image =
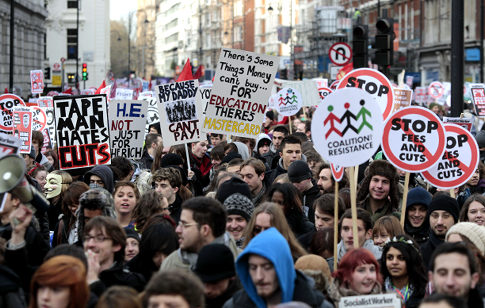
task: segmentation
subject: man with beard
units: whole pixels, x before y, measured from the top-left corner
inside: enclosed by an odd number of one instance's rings
[[[430,261],[433,251],[444,242],[446,234],[453,225],[458,222],[459,211],[457,201],[444,193],[439,193],[441,194],[435,195],[428,208],[428,217],[430,228],[428,241],[421,246],[421,252],[425,266],[430,267]]]
[[[230,248],[235,258],[237,257],[238,253],[236,244],[229,234],[225,232],[226,212],[218,200],[207,197],[196,197],[187,200],[182,205],[182,211],[180,216],[180,220],[175,231],[179,238],[179,248],[168,256],[162,263],[161,270],[176,269],[193,270],[197,260],[199,251],[206,245],[212,243],[219,243],[224,244]]]
[[[317,185],[320,190],[320,194],[330,193],[334,193],[335,181],[332,175],[331,168],[330,164],[324,162],[319,168],[317,173],[318,177]],[[346,174],[344,171],[342,179],[339,182],[339,189],[343,188],[348,186],[348,179]]]
[[[429,280],[431,283],[431,289],[434,293],[443,294],[462,299],[467,303],[467,307],[484,307],[483,300],[476,286],[479,280],[478,266],[476,263],[474,255],[463,243],[444,243],[435,250],[431,259],[430,268],[428,274]]]

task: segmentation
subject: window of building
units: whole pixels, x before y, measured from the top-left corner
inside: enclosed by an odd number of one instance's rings
[[[77,48],[77,40],[78,34],[77,29],[67,29],[67,58],[70,59],[77,59],[77,53],[78,55]]]
[[[78,0],[67,0],[67,8],[72,8],[77,9],[78,7]]]

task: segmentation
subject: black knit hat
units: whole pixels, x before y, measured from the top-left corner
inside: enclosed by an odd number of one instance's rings
[[[223,204],[226,209],[228,215],[240,215],[246,219],[246,221],[249,221],[252,215],[254,208],[252,201],[247,197],[239,193],[235,193],[227,197]]]
[[[180,155],[173,153],[168,153],[163,156],[161,160],[161,167],[165,167],[175,165],[179,166],[184,164],[183,160]]]
[[[214,283],[224,279],[232,277],[236,275],[234,257],[230,249],[226,246],[222,244],[211,244],[203,246],[199,253],[194,271],[204,283]]]
[[[428,217],[433,211],[438,210],[442,210],[447,212],[451,214],[454,218],[454,222],[456,223],[458,222],[459,212],[459,207],[457,201],[453,198],[445,194],[439,194],[434,197],[431,202],[428,208]]]
[[[217,190],[216,197],[222,204],[225,202],[226,198],[230,196],[235,193],[239,193],[245,196],[251,200],[251,196],[250,191],[248,184],[241,179],[237,177],[232,177],[232,178],[222,183]]]
[[[228,163],[232,160],[237,158],[241,158],[242,160],[242,156],[238,153],[236,152],[229,152],[228,154],[224,156],[225,157],[221,160],[221,164],[224,163]]]
[[[140,241],[141,240],[139,235],[135,230],[127,228],[124,228],[125,234],[126,234],[126,238],[133,238],[137,240],[139,243]]]
[[[299,160],[292,162],[288,168],[288,175],[290,182],[294,183],[298,183],[304,180],[312,178],[312,173],[308,165],[305,161]]]
[[[432,195],[422,187],[419,186],[409,190],[407,199],[407,203],[406,207],[409,208],[410,206],[417,205],[422,205],[428,208],[432,200]]]

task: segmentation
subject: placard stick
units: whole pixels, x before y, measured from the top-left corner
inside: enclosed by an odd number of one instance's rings
[[[452,187],[450,190],[450,195],[452,198],[456,198],[455,191],[454,187],[453,189]]]
[[[355,176],[354,181],[356,184],[355,189],[357,189],[358,183],[359,166],[360,165],[358,165],[356,166],[355,167]]]
[[[358,235],[357,224],[357,220],[356,199],[356,182],[352,180],[350,181],[351,189],[350,187],[351,195],[351,210],[352,216],[353,236],[353,240],[354,248],[359,248]],[[350,178],[353,179],[355,178],[355,168],[350,167]]]
[[[404,228],[405,215],[406,211],[407,198],[409,186],[409,183],[410,173],[408,172],[405,173],[405,178],[403,194],[402,203],[400,222],[402,227]]]
[[[292,116],[289,116],[289,126],[290,136],[292,133]]]
[[[188,170],[189,171],[191,171],[190,164],[189,152],[187,144],[188,143],[184,143],[186,155]]]
[[[338,236],[338,202],[339,194],[338,196],[339,188],[339,182],[336,181],[334,185],[335,186],[334,197],[334,248],[333,246],[334,252],[334,267],[333,265],[334,272],[337,268],[337,248],[338,242],[337,244]]]

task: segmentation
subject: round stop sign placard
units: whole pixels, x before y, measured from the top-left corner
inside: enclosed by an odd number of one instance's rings
[[[433,185],[439,188],[448,189],[454,188],[465,184],[473,175],[479,163],[479,149],[475,138],[464,128],[454,124],[444,124],[446,139],[446,147],[444,152],[440,159],[430,168],[426,171],[422,172],[423,177]]]
[[[16,106],[26,106],[25,102],[19,96],[12,94],[4,94],[0,96],[0,130],[11,131],[13,130],[12,113],[12,108]]]
[[[47,117],[46,113],[41,107],[35,106],[30,108],[32,108],[32,122],[33,120],[32,126],[32,130],[35,130],[42,131],[45,127],[47,123]]]
[[[360,89],[354,88],[345,88],[334,92],[328,95],[317,108],[313,116],[311,130],[315,149],[330,163],[343,167],[349,167],[361,164],[369,159],[376,151],[380,144],[382,136],[382,114],[371,95]]]
[[[333,177],[336,182],[340,182],[342,180],[345,169],[342,167],[332,164],[330,164],[331,168],[331,172]]]
[[[445,132],[440,120],[433,112],[428,109],[421,107],[406,107],[391,115],[384,125],[382,144],[382,148],[386,156],[393,165],[405,171],[412,172],[424,171],[430,168],[442,155],[445,148]]]
[[[348,87],[359,88],[364,90],[374,97],[375,101],[379,106],[382,112],[384,121],[390,116],[392,111],[394,96],[391,83],[387,77],[379,71],[367,68],[361,68],[352,71],[345,75],[337,87],[339,89]]]
[[[323,101],[327,95],[331,93],[334,92],[330,89],[326,87],[320,87],[322,88],[318,88],[319,96],[320,96],[320,100]]]

